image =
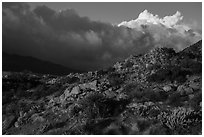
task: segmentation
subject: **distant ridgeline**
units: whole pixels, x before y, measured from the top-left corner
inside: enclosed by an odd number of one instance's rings
[[[60,75],[64,75],[68,74],[72,72],[72,73],[79,72],[83,72],[81,71],[72,69],[64,67],[64,66],[52,63],[47,61],[43,61],[39,59],[32,57],[16,55],[12,55],[4,52],[2,54],[2,71],[13,71],[17,72],[26,71],[30,71],[35,73],[46,74]]]
[[[179,65],[185,65],[185,68],[190,66],[193,67],[194,65],[194,69],[198,68],[199,69],[202,64],[202,40],[201,40],[196,43],[188,47],[182,51],[177,53],[172,49],[166,48],[157,48],[150,51],[150,52],[143,55],[132,56],[128,57],[121,65],[118,61],[114,66],[120,65],[118,66],[120,66],[125,63],[126,64],[127,62],[127,66],[132,67],[133,64],[136,63],[139,58],[142,57],[142,63],[151,67],[154,63],[154,67],[166,66],[167,68],[171,63],[171,66],[175,66],[176,64],[180,64],[176,66],[180,67]],[[27,56],[13,55],[3,52],[2,55],[2,70],[5,71],[12,71],[19,72],[27,70],[25,71],[30,71],[34,73],[46,74],[61,75],[66,75],[70,73],[81,73],[86,71],[84,71],[67,68],[64,66],[50,62],[41,60],[36,58]],[[99,70],[99,72],[106,70],[107,69],[102,69],[104,70]],[[140,68],[144,65],[140,64]],[[198,59],[195,62],[194,59]],[[182,63],[177,61],[181,61],[182,59]],[[107,70],[111,68],[110,66]],[[163,57],[165,58],[167,59],[163,59]]]

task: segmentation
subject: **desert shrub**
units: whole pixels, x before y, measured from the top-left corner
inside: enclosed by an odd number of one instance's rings
[[[150,70],[157,70],[161,68],[161,64],[157,63],[151,65],[147,68]]]
[[[183,105],[182,102],[183,100],[181,99],[183,99],[181,95],[179,94],[181,93],[176,93],[178,92],[174,93],[173,93],[168,96],[167,103],[168,104],[175,107],[182,106]]]
[[[138,119],[137,122],[138,127],[140,132],[142,132],[146,129],[151,125],[151,121],[147,119]]]
[[[168,67],[159,70],[154,74],[150,75],[147,79],[148,81],[153,82],[159,82],[172,81],[170,82],[176,81],[182,83],[186,81],[186,75],[188,75],[192,73],[188,70],[182,68],[178,66],[166,66]]]
[[[134,63],[128,60],[124,65],[125,68],[129,68],[133,66],[134,64]]]
[[[115,71],[115,68],[113,67],[110,67],[102,69],[98,71],[97,70],[97,75],[101,76],[99,75],[105,75],[109,73],[111,73]]]
[[[199,92],[193,95],[195,96],[190,100],[189,99],[189,103],[190,107],[191,107],[195,110],[197,110],[201,109],[200,102],[202,102],[202,94],[203,93]]]
[[[62,85],[57,83],[56,84],[49,86],[42,84],[43,85],[39,85],[35,88],[35,92],[33,92],[31,97],[35,100],[40,99],[42,97],[44,97],[52,94],[55,93],[61,89],[62,89]]]
[[[166,92],[160,91],[154,91],[150,89],[145,89],[144,92],[143,96],[148,99],[148,101],[154,102],[163,101],[167,99],[168,95]]]
[[[111,73],[110,76],[109,74],[107,79],[109,80],[110,85],[115,86],[117,86],[123,83],[123,79],[122,81],[120,74],[116,73]]]
[[[167,80],[169,80],[169,78],[172,74],[170,73],[172,72],[166,69],[162,69],[158,70],[155,74],[153,74],[147,78],[148,81],[153,82],[163,82]]]
[[[11,91],[2,91],[2,105],[9,103],[13,101],[14,101],[13,96],[15,95],[15,91],[13,90],[9,90]]]
[[[173,67],[175,66],[171,67],[171,70],[172,74],[171,72],[172,76],[171,74],[170,79],[172,82],[175,81],[182,83],[186,81],[186,75],[192,74],[191,73],[191,72],[187,70],[183,69],[179,67]]]
[[[154,124],[150,126],[147,130],[143,132],[143,134],[150,135],[167,135],[168,133],[167,129],[161,124],[159,122],[158,124]]]
[[[17,112],[19,112],[18,108],[19,110],[17,103],[18,102],[13,102],[7,105],[4,105],[3,108],[3,112],[6,112],[4,113],[9,114],[18,115],[19,113]]]
[[[125,86],[123,90],[123,92],[127,94],[131,100],[132,97],[133,98],[141,98],[142,96],[143,87],[139,84],[137,83],[130,83],[126,85]]]
[[[19,86],[16,91],[16,95],[19,99],[20,98],[28,96],[28,93],[25,92],[25,90],[23,90],[21,86]]]
[[[87,132],[90,134],[97,134],[98,129],[102,129],[101,130],[106,127],[112,122],[113,122],[114,117],[116,117],[124,110],[126,105],[127,105],[128,101],[119,101],[108,98],[106,98],[103,94],[95,93],[94,93],[81,100],[72,108],[71,113],[72,116],[76,117],[76,119],[80,119],[81,123],[81,125],[83,125],[85,131],[83,132]]]
[[[104,118],[111,117],[115,116],[120,114],[120,113],[125,107],[128,101],[124,100],[118,101],[113,99],[107,98],[102,94],[95,93],[90,95],[81,101],[80,100],[80,105],[83,111],[84,113],[85,111],[85,115],[89,116],[90,115],[92,119],[96,117]],[[93,116],[93,117],[91,116],[92,114]]]
[[[171,113],[161,113],[159,116],[159,118],[164,125],[171,131],[171,134],[191,134],[192,130],[191,131],[191,127],[198,125],[201,123],[202,123],[201,112],[196,112],[190,109],[181,107],[179,107],[172,110]]]
[[[124,92],[128,95],[129,99],[133,99],[134,98],[138,100],[139,102],[150,101],[155,102],[159,101],[163,101],[167,99],[168,95],[167,93],[160,91],[154,91],[148,88],[145,88],[141,85],[137,83],[130,83],[128,84],[124,87],[123,92]]]
[[[192,73],[194,74],[198,74],[202,73],[202,63],[196,62],[194,62],[191,66],[190,68]]]
[[[201,73],[202,71],[202,64],[201,63],[196,61],[192,59],[186,59],[186,58],[182,60],[180,64],[181,67],[183,68],[190,69],[191,72],[195,74],[196,73]]]
[[[70,77],[66,79],[66,82],[70,84],[72,84],[80,81],[81,80],[77,77]]]

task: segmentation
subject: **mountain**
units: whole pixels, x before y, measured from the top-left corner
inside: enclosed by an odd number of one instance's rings
[[[60,75],[64,75],[68,74],[72,72],[72,73],[79,72],[83,72],[81,71],[72,69],[64,67],[64,66],[56,64],[46,61],[41,60],[36,58],[27,56],[13,55],[3,52],[2,55],[2,70],[5,71],[14,71],[18,72],[28,70],[26,71],[31,71],[35,73],[48,74]]]
[[[4,73],[2,81],[2,134],[9,134],[60,135],[100,135],[102,134],[109,135],[117,134],[128,135],[201,135],[202,133],[202,46],[202,40],[179,52],[176,52],[172,49],[162,47],[153,49],[147,53],[140,55],[132,55],[123,61],[118,62],[113,66],[105,69],[92,72],[71,74],[64,76],[41,75],[28,73]]]

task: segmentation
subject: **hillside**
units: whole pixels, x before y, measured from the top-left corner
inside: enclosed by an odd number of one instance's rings
[[[83,73],[74,73],[64,76],[40,75],[29,73],[3,73],[2,114],[2,133],[7,134],[56,135],[99,135],[103,134],[108,135],[116,134],[131,135],[167,135],[193,135],[202,134],[202,41],[200,41],[177,53],[173,49],[165,48],[156,48],[143,55],[139,55],[131,56],[122,62],[118,62],[113,66],[109,68],[93,72]]]
[[[13,55],[3,52],[2,55],[2,70],[5,71],[12,71],[16,72],[25,71],[31,71],[35,73],[47,74],[60,75],[64,75],[75,72],[83,72],[81,71],[72,69],[56,64],[47,61],[43,61],[39,59],[32,57],[27,56]]]

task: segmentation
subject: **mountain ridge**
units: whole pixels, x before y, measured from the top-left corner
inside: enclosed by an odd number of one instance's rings
[[[84,72],[79,70],[73,69],[71,69],[64,66],[47,61],[42,60],[29,56],[24,56],[13,54],[9,54],[5,52],[3,52],[2,55],[2,70],[5,71],[14,71],[18,72],[26,70],[26,71],[30,71],[35,73],[48,74],[61,75],[65,75],[71,73],[82,72]]]

